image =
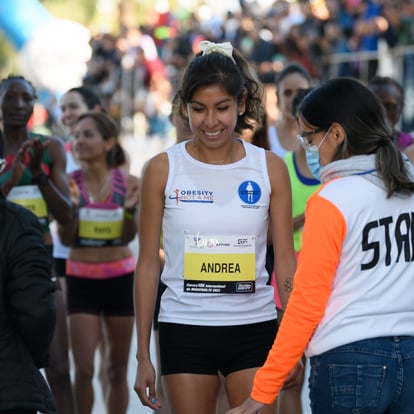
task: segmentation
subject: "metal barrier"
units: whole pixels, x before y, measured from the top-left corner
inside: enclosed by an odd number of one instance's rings
[[[378,51],[373,52],[363,51],[348,53],[334,53],[323,57],[322,62],[324,77],[329,78],[340,76],[341,64],[358,64],[358,72],[357,77],[366,84],[369,80],[369,62],[373,60],[378,60],[378,69],[377,74],[381,76],[391,76],[401,83],[405,92],[405,104],[401,122],[403,130],[414,131],[414,45],[400,46],[389,48],[384,41],[380,41]]]

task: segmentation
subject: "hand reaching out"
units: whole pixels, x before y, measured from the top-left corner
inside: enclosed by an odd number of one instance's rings
[[[42,172],[41,166],[43,158],[44,153],[44,149],[49,145],[49,141],[43,143],[37,138],[28,141],[30,148],[29,150],[30,158],[29,168],[32,173],[33,177],[39,176]],[[23,145],[27,143],[25,142]]]
[[[225,413],[227,414],[255,414],[259,412],[265,405],[256,401],[249,397],[243,404],[230,410]],[[302,383],[304,375],[304,365],[301,359],[292,370],[289,375],[284,384],[283,390],[288,389]]]
[[[228,411],[224,414],[257,414],[265,405],[256,401],[249,397],[243,404]]]
[[[304,377],[304,372],[305,370],[304,365],[302,360],[301,358],[289,374],[284,384],[283,389],[285,390],[294,387],[303,383]]]
[[[29,150],[31,146],[31,141],[25,141],[18,150],[14,158],[10,171],[11,171],[9,179],[2,185],[1,189],[5,197],[14,186],[18,185],[22,177],[27,166],[27,161],[29,154]]]
[[[132,175],[128,175],[127,180],[127,187],[124,204],[125,209],[132,209],[136,208],[139,202],[139,180],[136,176]]]

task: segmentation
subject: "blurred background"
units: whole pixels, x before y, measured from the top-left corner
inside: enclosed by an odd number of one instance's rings
[[[101,97],[107,110],[119,123],[122,142],[131,157],[131,173],[140,176],[142,167],[147,159],[175,142],[175,130],[168,119],[179,73],[192,55],[198,52],[198,42],[204,39],[220,42],[229,41],[255,64],[259,75],[266,87],[266,109],[269,124],[277,120],[278,114],[274,82],[276,73],[288,62],[299,62],[310,72],[316,83],[335,76],[353,76],[367,83],[375,75],[392,76],[402,84],[405,92],[405,105],[401,121],[401,130],[414,131],[414,0],[139,0],[0,0],[0,78],[13,74],[25,76],[36,87],[39,97],[30,125],[34,131],[50,133],[67,139],[60,123],[59,99],[69,88],[84,85],[90,87]],[[151,412],[141,407],[135,395],[131,395],[129,414]],[[136,367],[134,343],[132,347],[128,378],[132,387]],[[105,412],[98,386],[94,414]],[[308,413],[307,387],[303,388],[304,414]]]
[[[259,74],[268,91],[266,104],[269,122],[273,122],[278,116],[274,87],[274,77],[287,61],[297,61],[308,69],[317,82],[338,75],[355,76],[366,83],[376,74],[396,77],[403,85],[407,96],[401,121],[403,130],[414,130],[414,0],[181,0],[1,0],[0,5],[0,76],[4,77],[10,74],[23,74],[37,87],[39,98],[33,122],[35,128],[46,128],[59,135],[64,134],[59,125],[59,96],[71,87],[83,84],[93,88],[102,98],[107,109],[118,121],[127,144],[131,139],[140,151],[154,152],[174,141],[174,131],[168,120],[177,77],[190,56],[196,52],[199,40],[230,41],[255,63]],[[138,162],[135,173],[141,168]]]

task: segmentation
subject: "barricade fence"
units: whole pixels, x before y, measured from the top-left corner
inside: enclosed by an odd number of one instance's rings
[[[383,76],[391,76],[402,84],[405,92],[405,102],[404,109],[401,121],[401,128],[406,131],[414,131],[414,45],[403,46],[399,46],[392,48],[388,47],[385,41],[380,41],[378,51],[361,51],[349,53],[334,53],[323,57],[322,62],[322,66],[323,78],[330,78],[349,75],[354,76],[361,80],[362,82],[367,83],[372,75],[372,66],[376,67],[376,74]]]

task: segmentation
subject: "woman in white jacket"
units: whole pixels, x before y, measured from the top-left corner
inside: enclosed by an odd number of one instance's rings
[[[392,130],[379,101],[369,89],[357,80],[349,78],[338,78],[326,82],[305,97],[299,108],[298,124],[301,135],[297,137],[307,152],[308,165],[315,175],[321,178],[322,188],[310,198],[307,205],[302,247],[294,280],[294,286],[278,334],[264,366],[257,372],[250,398],[240,407],[229,411],[230,414],[254,414],[274,400],[283,386],[290,371],[305,350],[310,359],[311,371],[309,380],[312,414],[364,413],[377,414],[411,414],[414,402],[414,302],[412,297],[414,244],[414,178],[412,165],[398,149],[392,137]]]

